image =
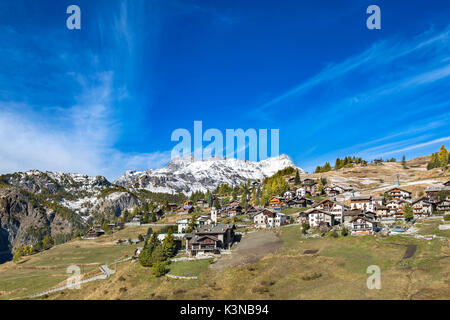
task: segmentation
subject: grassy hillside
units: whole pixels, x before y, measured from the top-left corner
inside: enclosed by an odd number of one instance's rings
[[[111,235],[107,235],[94,240],[76,240],[60,245],[55,246],[48,250],[34,255],[23,257],[21,261],[17,264],[10,262],[0,265],[0,299],[6,299],[25,298],[30,295],[64,284],[69,275],[66,272],[67,267],[71,265],[76,265],[80,267],[82,273],[85,277],[100,274],[99,265],[106,264],[115,261],[124,257],[124,255],[132,256],[137,245],[116,245],[117,240],[136,239],[139,234],[146,234],[148,227],[130,227],[119,231]],[[159,228],[152,228],[155,230]]]
[[[448,240],[421,240],[406,236],[380,237],[359,237],[304,239],[300,236],[299,226],[289,226],[276,233],[269,231],[256,232],[248,235],[242,243],[246,245],[234,251],[234,263],[228,263],[216,262],[208,268],[208,261],[196,261],[171,264],[171,273],[188,276],[199,275],[198,280],[176,280],[165,277],[157,278],[151,275],[151,270],[132,262],[125,263],[118,266],[118,272],[109,279],[83,285],[82,290],[69,290],[52,295],[47,299],[450,299],[450,268],[449,257],[450,251]],[[366,281],[369,275],[365,271],[369,265],[376,265],[381,268],[382,290],[367,290]],[[417,250],[412,258],[404,259],[406,245],[417,245]],[[266,251],[258,253],[252,243],[262,243]],[[306,250],[319,250],[312,254],[305,253]],[[214,266],[222,263],[222,267]]]
[[[351,185],[364,192],[374,195],[378,195],[392,187],[397,186],[397,179],[396,174],[399,174],[400,183],[400,187],[412,192],[414,197],[416,196],[427,187],[450,180],[450,170],[444,171],[440,169],[427,170],[426,168],[431,156],[426,156],[407,161],[404,168],[400,162],[385,162],[380,165],[369,164],[366,166],[356,165],[351,168],[343,168],[322,173],[301,175],[301,179],[309,178],[313,178],[317,179],[323,177],[327,179],[328,183],[344,184]]]

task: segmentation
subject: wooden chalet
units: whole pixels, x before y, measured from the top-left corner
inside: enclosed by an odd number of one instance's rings
[[[172,212],[176,212],[178,208],[178,205],[175,203],[169,203],[168,206],[169,211]]]
[[[351,224],[351,234],[354,235],[373,235],[377,230],[377,225],[378,223],[376,221],[365,216],[357,216],[352,219]]]
[[[286,206],[291,207],[305,207],[303,208],[310,207],[314,202],[314,201],[310,199],[303,197],[297,198],[299,197],[296,197],[286,202]]]
[[[382,217],[388,217],[389,215],[389,208],[387,206],[383,205],[375,205],[375,211],[377,215],[377,216]]]
[[[269,206],[274,207],[283,207],[285,204],[284,199],[281,197],[272,197],[269,201]]]
[[[365,214],[363,210],[359,209],[353,209],[351,210],[345,211],[343,215],[343,223],[348,226],[351,226],[351,223],[354,218],[360,216],[365,216]]]
[[[206,207],[204,208],[208,207],[208,201],[207,201],[203,199],[200,199],[196,201],[196,205],[199,207]]]
[[[444,213],[445,214],[449,214],[450,212],[450,199],[446,199],[441,201],[437,203],[436,204],[436,210]]]
[[[329,199],[325,199],[313,207],[315,208],[329,212],[334,215],[337,220],[341,221],[342,217],[342,216],[345,211],[350,209],[351,208],[341,202],[336,201]]]
[[[232,224],[220,224],[216,225],[207,225],[198,227],[193,233],[186,235],[186,250],[190,257],[204,254],[212,254],[219,253],[221,249],[228,249],[234,241],[234,234],[235,226]]]
[[[219,216],[227,216],[232,217],[243,214],[242,213],[242,208],[239,202],[235,201],[223,207],[219,210]]]
[[[445,191],[450,192],[450,187],[448,186],[445,186],[441,187],[437,187],[427,188],[425,191],[425,192],[427,196],[430,200],[431,202],[435,202],[438,201],[438,194],[441,192]]]
[[[84,238],[87,239],[94,239],[99,237],[105,234],[105,231],[98,225],[91,227],[88,231]]]
[[[429,216],[432,214],[436,207],[434,203],[432,203],[428,197],[420,197],[412,202],[413,211],[415,216]]]
[[[184,206],[177,209],[177,214],[189,214],[193,212],[194,211],[194,207],[192,206]]]
[[[373,162],[375,165],[379,165],[383,164],[383,160],[381,159],[374,159]]]
[[[157,218],[158,219],[162,218],[164,215],[164,211],[160,208],[156,208],[153,212]]]
[[[245,213],[246,213],[249,219],[253,219],[255,215],[265,209],[262,207],[260,207],[250,206]]]

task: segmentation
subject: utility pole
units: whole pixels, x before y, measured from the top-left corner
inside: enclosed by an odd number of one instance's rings
[[[398,186],[400,186],[399,173],[396,173],[395,175],[397,178],[397,182]]]

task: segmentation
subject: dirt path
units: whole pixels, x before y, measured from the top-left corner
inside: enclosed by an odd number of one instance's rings
[[[400,246],[405,246],[406,248],[405,254],[404,255],[402,259],[403,260],[408,259],[414,256],[414,255],[417,250],[417,245],[412,245],[400,244],[394,243],[390,243],[388,244]]]
[[[216,262],[211,265],[212,270],[219,270],[240,265],[255,263],[262,259],[265,256],[277,250],[282,246],[282,242],[273,231],[264,230],[246,234],[232,251],[231,255],[224,255]]]
[[[407,245],[406,248],[407,246],[403,259],[408,259],[412,257],[415,253],[417,249],[417,245]]]

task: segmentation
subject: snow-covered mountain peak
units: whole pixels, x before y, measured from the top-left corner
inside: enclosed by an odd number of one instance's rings
[[[265,177],[270,176],[278,171],[287,167],[292,167],[297,168],[286,154],[256,162],[231,158],[212,158],[200,161],[196,161],[191,157],[180,159],[173,159],[166,167],[155,170],[136,171],[130,170],[116,180],[115,183],[119,185],[131,188],[140,188],[149,190],[155,192],[182,192],[186,194],[199,190],[202,191],[211,190],[223,183],[235,185],[251,180],[261,180]],[[299,168],[300,172],[305,172]]]

